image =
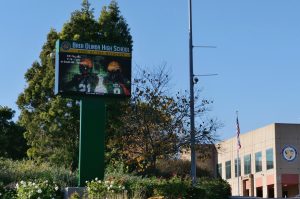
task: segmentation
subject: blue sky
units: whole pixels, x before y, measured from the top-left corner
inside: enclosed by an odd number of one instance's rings
[[[283,1],[275,0],[225,0],[193,0],[193,23],[194,45],[214,45],[217,49],[198,48],[194,49],[194,72],[198,75],[217,72],[219,76],[207,77],[201,77],[196,87],[202,89],[202,96],[214,100],[210,115],[219,119],[225,126],[219,130],[220,139],[235,136],[235,111],[239,111],[240,128],[242,133],[276,122],[295,123],[300,123],[300,95],[299,91],[300,83],[299,75],[300,71],[300,28],[299,24],[300,14],[300,1],[296,0]],[[11,0],[2,2],[0,9],[0,61],[1,76],[0,81],[0,105],[10,107],[18,111],[15,102],[18,96],[26,86],[24,79],[24,73],[38,57],[47,34],[51,28],[61,31],[63,25],[70,17],[71,12],[80,8],[81,0],[53,0],[49,1],[29,0]],[[119,0],[120,10],[130,27],[134,42],[133,63],[133,70],[137,65],[150,68],[166,63],[171,69],[173,91],[189,89],[188,52],[188,0],[153,0],[149,1],[131,0]],[[108,4],[109,0],[89,0],[95,10],[95,16],[98,17],[102,7]]]

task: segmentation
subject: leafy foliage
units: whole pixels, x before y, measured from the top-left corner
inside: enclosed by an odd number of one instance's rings
[[[169,179],[153,178],[144,178],[136,176],[125,174],[116,174],[118,175],[107,174],[105,181],[94,180],[88,183],[88,187],[87,185],[88,192],[94,194],[91,196],[108,196],[108,193],[110,193],[113,199],[113,193],[121,193],[122,197],[120,198],[135,198],[142,199],[152,197],[160,197],[168,199],[187,198],[192,198],[196,199],[200,198],[209,199],[227,199],[230,195],[230,187],[228,183],[222,180],[217,179],[199,178],[197,184],[193,187],[189,178],[182,178],[175,176]],[[124,196],[124,187],[128,196]],[[115,187],[116,191],[112,192]]]
[[[225,181],[221,179],[214,179],[214,180],[206,178],[202,178],[204,179],[200,179],[197,184],[196,187],[200,187],[205,190],[207,199],[228,199],[228,195],[229,197],[231,194],[231,188],[229,184]]]
[[[100,18],[101,24],[95,20],[93,12],[88,1],[84,0],[82,4],[82,8],[73,12],[69,21],[65,23],[61,32],[59,33],[52,29],[48,34],[46,43],[44,45],[40,54],[40,62],[34,62],[25,75],[27,86],[23,92],[19,95],[17,103],[21,111],[20,124],[26,128],[25,137],[30,147],[27,153],[29,157],[37,161],[47,161],[54,165],[63,166],[75,170],[78,164],[79,130],[79,105],[77,101],[70,99],[65,99],[54,95],[53,91],[54,85],[54,65],[52,56],[55,48],[55,43],[57,39],[74,40],[105,43],[110,42],[120,42],[132,45],[132,40],[125,20],[120,14],[117,4],[113,1],[110,5],[108,10],[102,11]],[[119,27],[109,32],[104,31],[104,27]],[[118,35],[121,30],[122,34]],[[115,37],[120,36],[120,38]]]
[[[148,168],[150,169],[155,168],[156,159],[161,156],[168,156],[175,154],[176,152],[175,144],[177,140],[176,132],[172,131],[177,127],[171,125],[173,125],[171,117],[172,105],[172,99],[165,95],[162,95],[162,90],[164,85],[168,79],[163,77],[162,74],[154,74],[158,76],[154,80],[153,76],[147,75],[145,71],[140,78],[134,80],[135,90],[132,94],[132,99],[128,103],[120,106],[122,115],[113,114],[115,110],[111,111],[109,126],[109,133],[108,147],[111,148],[119,149],[116,153],[121,155],[129,166],[130,164],[134,170],[142,171]]]
[[[24,181],[20,181],[20,183],[17,183],[16,186],[17,194],[17,198],[36,199],[42,198],[45,199],[50,199],[54,198],[56,199],[63,198],[62,195],[62,193],[60,189],[56,183],[50,182],[46,180],[47,181],[32,181],[34,182],[28,181],[29,182]]]
[[[74,170],[77,164],[79,131],[79,109],[76,101],[65,99],[58,96],[54,96],[53,88],[54,86],[54,65],[51,57],[56,41],[59,37],[58,33],[54,30],[51,30],[47,37],[47,41],[44,45],[40,55],[41,63],[35,61],[25,75],[26,80],[28,84],[27,88],[19,96],[17,103],[21,110],[20,123],[26,128],[25,137],[30,147],[27,153],[29,157],[39,161],[47,161],[53,164],[67,167]]]
[[[16,160],[14,161],[10,159],[6,159],[0,158],[0,183],[2,182],[6,186],[17,182],[24,181],[28,181],[36,179],[42,180],[55,181],[60,187],[75,186],[77,185],[77,177],[75,173],[76,172],[72,173],[68,170],[64,168],[50,166],[49,164],[45,163],[38,164],[31,160]]]
[[[82,8],[83,9],[74,11],[71,15],[71,18],[69,22],[65,23],[62,30],[60,35],[60,39],[67,40],[77,40],[89,42],[98,42],[102,39],[99,35],[99,26],[97,22],[94,18],[93,10],[90,8],[90,4],[85,0],[82,4]]]
[[[189,131],[190,110],[189,99],[187,93],[182,94],[178,93],[174,96],[169,93],[169,73],[164,65],[147,71],[142,69],[134,79],[134,86],[131,99],[127,104],[123,104],[116,109],[111,107],[109,118],[109,135],[107,145],[116,160],[123,160],[129,167],[130,171],[134,170],[143,174],[147,174],[155,172],[156,168],[157,159],[167,159],[173,157],[179,150],[190,146],[190,129]],[[196,132],[197,144],[213,143],[216,138],[214,133],[219,126],[217,122],[213,120],[206,121],[202,119],[202,122]],[[196,103],[196,116],[205,115],[211,102],[206,99]]]
[[[99,18],[99,26],[100,24],[99,35],[108,43],[116,43],[121,44],[127,46],[132,46],[133,40],[132,42],[132,37],[130,33],[130,29],[128,26],[126,21],[123,16],[120,15],[120,11],[117,2],[114,0],[112,0],[108,7],[104,6],[102,9],[101,14]]]
[[[120,181],[107,180],[103,181],[99,180],[96,178],[96,179],[89,182],[87,182],[87,193],[89,198],[110,198],[110,196],[117,195],[125,196],[121,198],[123,198],[127,195],[127,191],[125,189],[124,182]]]
[[[11,109],[7,107],[4,107],[0,106],[0,147],[1,145],[0,152],[0,157],[4,157],[8,158],[19,159],[24,158],[26,154],[25,152],[27,148],[26,144],[26,140],[24,139],[23,134],[25,130],[21,127],[13,122],[12,119],[14,115],[15,112]]]
[[[8,186],[4,186],[4,184],[0,182],[0,198],[3,199],[15,199],[16,197],[16,190],[13,188]]]

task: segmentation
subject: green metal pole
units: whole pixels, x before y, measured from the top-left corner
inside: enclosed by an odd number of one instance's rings
[[[79,155],[79,179],[78,186],[81,187],[85,186],[86,182],[95,179],[96,177],[99,179],[103,179],[104,175],[104,159],[105,137],[105,127],[106,115],[105,102],[98,98],[86,97],[81,100],[80,109],[80,132]]]

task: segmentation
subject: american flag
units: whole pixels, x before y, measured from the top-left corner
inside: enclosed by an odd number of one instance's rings
[[[240,134],[240,130],[239,125],[238,117],[237,115],[236,121],[237,135],[237,148],[240,149],[241,148],[240,137],[239,138]]]

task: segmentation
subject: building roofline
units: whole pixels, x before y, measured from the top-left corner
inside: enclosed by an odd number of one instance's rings
[[[300,126],[300,123],[286,123],[277,122],[273,123],[260,127],[257,128],[246,132],[240,132],[240,136],[243,136],[248,134],[254,131],[261,129],[266,128],[270,126],[289,126],[293,125]],[[219,142],[215,144],[219,144],[225,141],[231,140],[232,139],[236,139],[236,133],[235,135],[226,139],[219,141],[221,142]]]

